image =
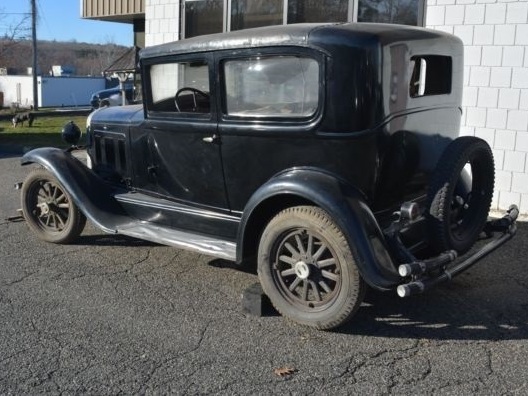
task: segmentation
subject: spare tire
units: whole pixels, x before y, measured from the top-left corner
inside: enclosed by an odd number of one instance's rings
[[[487,143],[482,139],[470,136],[464,136],[456,139],[449,144],[440,158],[429,184],[427,205],[429,209],[427,213],[427,224],[429,235],[429,244],[435,253],[453,249],[462,254],[470,249],[476,241],[485,224],[490,209],[494,186],[494,164],[492,151]]]

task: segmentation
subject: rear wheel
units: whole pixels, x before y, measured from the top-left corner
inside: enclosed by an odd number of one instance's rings
[[[478,238],[487,219],[491,203],[494,186],[494,165],[492,152],[488,144],[482,139],[467,136],[459,138],[450,143],[441,157],[431,181],[428,193],[428,226],[430,243],[436,253],[452,249],[462,254],[470,249]]]
[[[361,304],[366,286],[359,273],[351,250],[342,232],[329,215],[320,208],[309,206],[299,206],[283,210],[272,219],[264,230],[259,246],[258,261],[258,273],[263,289],[277,310],[283,315],[298,323],[320,329],[330,329],[340,326],[352,317]]]
[[[48,171],[42,168],[38,168],[31,171],[23,182],[21,193],[21,201],[23,214],[29,227],[35,232],[40,239],[50,242],[67,244],[71,242],[79,236],[85,227],[86,218],[72,200],[70,195],[52,174]]]

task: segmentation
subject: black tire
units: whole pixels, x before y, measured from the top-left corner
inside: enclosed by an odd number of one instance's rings
[[[428,220],[429,242],[435,253],[453,249],[462,254],[469,250],[476,241],[485,224],[490,209],[494,186],[494,164],[492,151],[485,141],[475,137],[467,136],[458,138],[449,144],[440,159],[432,177],[428,193]],[[470,169],[470,178],[463,174],[468,165]],[[470,180],[469,183],[463,179]]]
[[[323,330],[333,329],[347,322],[355,313],[362,302],[365,290],[365,284],[358,271],[353,254],[342,232],[326,211],[312,206],[298,206],[283,210],[268,223],[261,237],[258,254],[258,274],[263,289],[278,312],[297,323]]]
[[[23,214],[26,221],[31,230],[41,239],[49,242],[65,244],[73,242],[80,235],[84,228],[86,223],[86,218],[73,201],[70,195],[67,191],[49,171],[41,168],[36,168],[31,171],[23,182],[21,193],[21,201]]]

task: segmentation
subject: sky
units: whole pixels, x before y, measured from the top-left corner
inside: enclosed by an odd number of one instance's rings
[[[113,43],[128,46],[133,46],[133,29],[132,24],[91,20],[80,18],[81,9],[80,0],[37,0],[37,40],[74,41],[100,44]],[[4,36],[7,26],[23,17],[23,13],[31,13],[31,0],[0,0],[0,36]]]

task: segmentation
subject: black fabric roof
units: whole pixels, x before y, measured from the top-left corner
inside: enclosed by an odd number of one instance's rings
[[[322,24],[306,23],[304,24],[278,25],[195,37],[169,43],[148,47],[142,50],[138,56],[142,59],[173,54],[243,48],[285,45],[326,47],[342,44],[346,46],[387,45],[395,42],[432,39],[442,37],[457,41],[461,41],[448,33],[415,27],[393,24],[364,23]]]

